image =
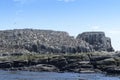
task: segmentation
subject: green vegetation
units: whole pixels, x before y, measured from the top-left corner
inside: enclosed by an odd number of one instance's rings
[[[73,54],[69,53],[63,54],[45,54],[31,53],[27,53],[20,56],[6,56],[0,57],[0,61],[7,61],[20,60],[39,60],[53,58],[62,58],[75,59],[79,59],[83,61],[85,60],[89,60],[89,59],[88,55],[95,56],[101,56],[112,55],[109,53],[95,52],[93,53],[79,53]]]

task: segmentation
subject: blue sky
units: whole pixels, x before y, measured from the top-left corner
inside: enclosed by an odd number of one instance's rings
[[[0,0],[0,28],[1,30],[12,29],[21,29],[25,28],[42,29],[46,29],[63,31],[67,31],[70,35],[77,36],[77,34],[87,31],[103,31],[107,34],[105,35],[111,37],[113,46],[116,50],[120,50],[120,21],[120,0]]]

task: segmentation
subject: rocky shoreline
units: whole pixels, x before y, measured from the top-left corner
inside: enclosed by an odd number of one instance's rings
[[[79,72],[77,73],[86,72],[96,72],[115,73],[120,73],[120,53],[118,52],[114,52],[114,50],[111,44],[111,39],[108,37],[106,37],[104,32],[84,32],[75,37],[71,36],[66,32],[62,31],[45,30],[27,29],[16,29],[14,30],[8,30],[0,31],[0,69],[7,70],[14,70],[33,71],[41,71],[60,72]]]
[[[54,55],[55,54],[49,55],[44,55],[36,54],[16,56],[9,56],[9,59],[8,59],[1,61],[0,62],[0,69],[5,70],[9,70],[27,71],[44,72],[42,71],[51,72],[70,72],[85,73],[102,72],[110,74],[120,74],[120,53],[116,53],[114,52],[110,53],[106,52],[97,52],[95,53],[84,53],[74,54]]]

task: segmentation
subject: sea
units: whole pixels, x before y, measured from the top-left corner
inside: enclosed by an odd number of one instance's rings
[[[100,73],[67,73],[69,72],[63,73],[49,72],[37,72],[23,71],[6,71],[0,70],[0,80],[120,80],[120,75],[108,75]]]

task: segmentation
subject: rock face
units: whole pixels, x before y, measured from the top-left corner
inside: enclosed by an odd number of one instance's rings
[[[68,34],[67,32],[58,31],[46,30],[42,30],[24,29],[20,29],[16,30],[12,30],[0,31],[0,52],[5,52],[3,51],[12,52],[18,52],[18,53],[22,51],[34,52],[39,53],[77,53],[84,52],[101,51],[113,51],[113,49],[111,45],[110,39],[105,37],[105,34],[101,32],[91,32],[83,33],[79,35],[78,35],[77,39],[76,39]]]
[[[74,54],[70,55],[72,54],[65,55],[67,54],[59,55],[49,55],[49,56],[45,54],[44,56],[40,54],[36,54],[36,56],[33,54],[24,55],[20,56],[17,56],[18,60],[15,59],[13,55],[11,58],[9,58],[5,59],[6,57],[5,58],[4,56],[4,60],[0,60],[0,69],[7,70],[20,70],[27,71],[25,70],[30,71],[37,71],[41,72],[41,71],[58,72],[74,72],[83,73],[100,72],[104,72],[109,74],[113,73],[111,74],[120,74],[120,57],[117,55],[120,55],[120,53],[108,52],[102,53],[104,52],[96,52],[94,53],[89,53],[83,54],[85,53]],[[32,56],[31,58],[29,57]]]
[[[106,37],[104,32],[85,32],[83,33],[78,35],[77,38],[78,39],[80,39],[81,41],[81,39],[85,41],[91,45],[92,45],[95,51],[108,51],[109,52],[114,51],[111,45],[111,41],[110,38]]]

